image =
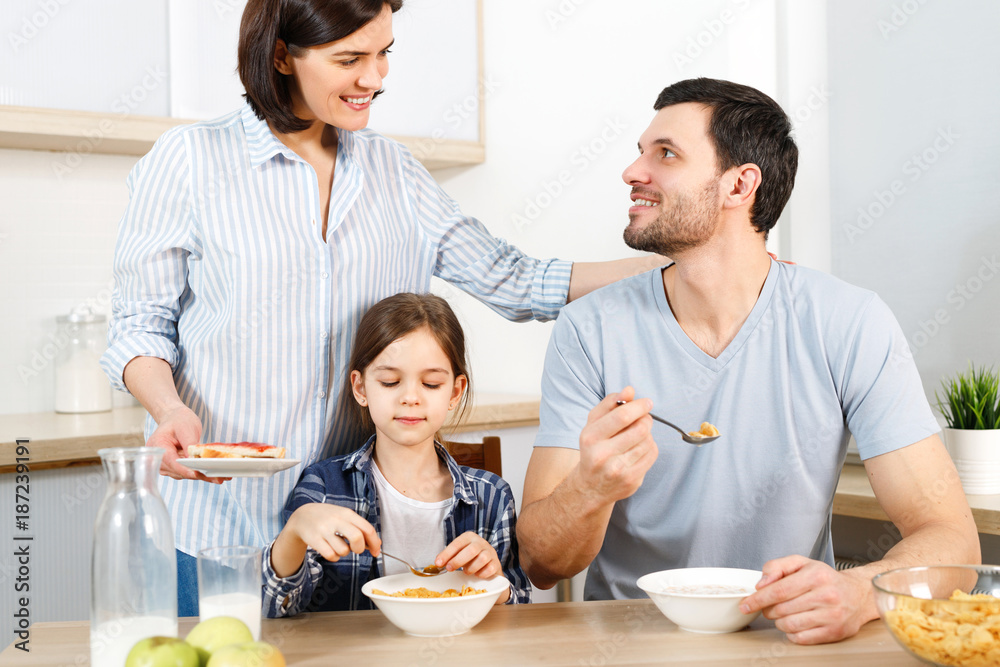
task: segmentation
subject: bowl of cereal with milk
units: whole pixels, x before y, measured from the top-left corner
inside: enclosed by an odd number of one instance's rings
[[[498,575],[489,579],[481,579],[458,570],[431,577],[420,577],[409,572],[381,577],[365,583],[361,590],[392,623],[407,634],[423,637],[444,637],[466,633],[487,615],[501,594],[511,586],[505,577]]]
[[[762,571],[733,568],[704,567],[665,570],[644,575],[637,580],[637,586],[647,594],[665,616],[683,630],[700,633],[726,633],[740,630],[756,619],[759,613],[743,614],[739,609],[740,602],[756,590],[755,586],[762,576]]]
[[[983,667],[1000,665],[1000,566],[956,565],[902,568],[877,575],[872,579],[878,611],[890,632],[901,646],[916,657],[928,663],[949,667]]]

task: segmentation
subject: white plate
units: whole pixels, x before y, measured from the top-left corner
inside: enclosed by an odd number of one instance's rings
[[[301,460],[293,459],[248,458],[241,459],[233,458],[178,458],[177,462],[187,467],[202,473],[209,477],[268,477],[299,464]]]

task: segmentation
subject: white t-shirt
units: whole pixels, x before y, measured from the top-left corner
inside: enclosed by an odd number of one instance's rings
[[[434,559],[445,547],[444,520],[451,508],[454,498],[433,502],[424,502],[404,496],[389,483],[373,460],[372,467],[380,513],[382,548],[395,556],[406,559],[418,568],[434,564]],[[383,575],[404,573],[410,570],[402,563],[390,558],[383,558]]]

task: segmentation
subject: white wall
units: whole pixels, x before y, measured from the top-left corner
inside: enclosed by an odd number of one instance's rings
[[[630,203],[621,172],[637,155],[636,141],[654,115],[652,106],[660,90],[674,81],[695,76],[734,77],[776,95],[775,3],[770,0],[717,0],[695,3],[672,0],[631,0],[625,3],[602,0],[485,0],[486,164],[437,173],[438,178],[467,213],[480,217],[493,232],[536,256],[590,261],[635,255],[621,240]],[[537,393],[550,325],[508,323],[456,290],[442,286],[462,315],[471,340],[473,381],[490,390]]]
[[[0,310],[3,314],[0,329],[0,413],[9,414],[50,411],[54,408],[54,358],[60,342],[56,336],[55,316],[68,313],[77,303],[90,302],[106,313],[110,306],[111,267],[117,224],[127,201],[125,178],[136,159],[122,156],[86,155],[67,174],[57,170],[70,156],[60,153],[0,150],[0,263]],[[119,404],[128,396],[115,397]]]
[[[737,78],[777,95],[776,0],[716,0],[696,4],[679,0],[634,0],[624,4],[607,0],[485,0],[486,164],[437,174],[440,180],[467,212],[483,219],[489,228],[532,254],[582,260],[610,259],[634,254],[620,241],[630,201],[620,174],[636,154],[635,143],[653,115],[652,105],[660,89],[678,79],[702,75]],[[86,299],[106,308],[115,226],[126,204],[125,178],[134,158],[85,154],[70,172],[58,176],[56,168],[71,156],[44,152],[0,151],[0,307],[13,325],[0,328],[0,413],[46,412],[53,406],[52,369],[48,362],[55,317]],[[509,323],[443,284],[439,289],[454,296],[471,340],[473,374],[481,390],[537,393],[549,325]],[[6,6],[0,16],[17,25],[21,16]],[[391,92],[392,72],[385,82]]]
[[[932,399],[943,377],[965,369],[970,361],[986,365],[1000,363],[1000,216],[996,204],[999,191],[995,160],[1000,147],[996,110],[1000,97],[997,72],[981,66],[1000,59],[1000,44],[994,34],[1000,22],[1000,5],[989,0],[970,0],[956,4],[893,0],[842,0],[829,6],[831,160],[832,268],[836,275],[877,292],[894,312],[909,343],[928,396]]]

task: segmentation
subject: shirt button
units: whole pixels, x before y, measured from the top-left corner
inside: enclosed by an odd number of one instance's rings
[[[330,275],[326,272],[323,272],[322,271],[321,276],[323,279],[327,279],[329,276]]]
[[[328,332],[326,331],[322,331],[321,334],[320,333],[322,339],[327,339],[328,335]]]
[[[326,396],[326,392],[322,390],[318,392],[318,397],[321,398],[325,398]]]

